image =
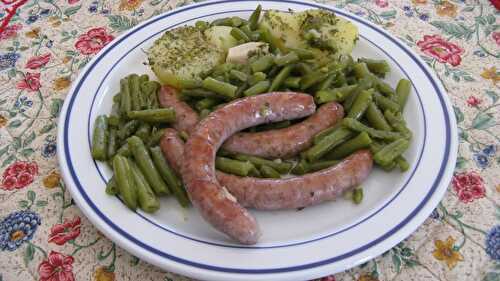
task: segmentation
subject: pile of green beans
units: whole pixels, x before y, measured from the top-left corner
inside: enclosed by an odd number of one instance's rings
[[[120,80],[120,91],[113,99],[113,109],[109,116],[101,115],[96,118],[94,125],[91,154],[95,160],[106,161],[111,166],[114,174],[107,184],[106,193],[120,196],[127,207],[134,211],[138,208],[151,214],[159,209],[159,197],[173,194],[183,207],[187,207],[190,203],[181,181],[168,164],[163,156],[161,149],[157,146],[163,134],[164,127],[175,120],[175,111],[170,108],[160,108],[157,95],[160,87],[159,82],[151,81],[147,75],[132,74]]]

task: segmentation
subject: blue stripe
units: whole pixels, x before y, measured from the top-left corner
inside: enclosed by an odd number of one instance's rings
[[[324,260],[312,263],[290,267],[257,269],[232,268],[220,267],[195,262],[183,259],[161,251],[143,243],[130,235],[116,225],[105,216],[93,203],[84,191],[77,177],[73,167],[69,150],[68,134],[69,130],[69,116],[78,92],[90,72],[96,65],[111,49],[119,44],[130,35],[140,30],[150,24],[175,14],[199,7],[212,5],[220,3],[241,2],[255,2],[250,0],[227,0],[215,2],[215,1],[203,3],[193,6],[188,6],[168,13],[153,20],[146,25],[138,27],[125,36],[116,41],[102,53],[98,57],[83,75],[75,90],[69,101],[68,108],[64,125],[64,153],[67,155],[68,169],[83,198],[102,220],[121,235],[142,248],[155,254],[179,263],[208,270],[232,273],[257,273],[261,274],[287,272],[301,270],[326,265],[349,257],[357,254],[385,240],[407,224],[423,207],[431,197],[441,182],[450,154],[450,137],[451,133],[450,122],[450,117],[446,109],[443,94],[436,83],[432,78],[430,74],[418,59],[400,43],[377,28],[367,24],[367,26],[378,32],[397,45],[407,53],[419,66],[424,72],[436,91],[445,116],[446,130],[445,134],[446,138],[446,143],[444,156],[436,179],[432,186],[430,191],[419,205],[414,211],[395,227],[377,239],[350,252]],[[317,8],[327,9],[359,22],[366,24],[350,15],[338,10],[311,3],[304,3],[291,0],[266,0],[263,2],[274,2],[299,4]]]

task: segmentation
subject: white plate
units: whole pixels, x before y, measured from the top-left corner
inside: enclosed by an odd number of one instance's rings
[[[457,146],[457,130],[450,104],[444,90],[432,72],[418,56],[398,40],[372,23],[341,10],[311,2],[270,0],[266,1],[209,1],[181,8],[153,18],[133,28],[112,42],[91,61],[74,84],[65,102],[60,119],[58,135],[58,155],[63,177],[75,201],[88,218],[104,233],[119,245],[142,259],[170,271],[205,280],[304,280],[322,276],[347,269],[382,254],[412,233],[432,211],[441,199],[451,178],[456,158]],[[90,153],[90,134],[95,116],[109,112],[113,95],[119,91],[119,78],[131,73],[153,73],[142,63],[147,60],[144,52],[165,30],[202,20],[211,20],[232,15],[247,17],[260,2],[265,9],[298,10],[317,8],[331,10],[355,23],[361,35],[353,55],[386,59],[393,69],[386,81],[393,85],[402,77],[412,80],[414,87],[405,111],[406,120],[414,133],[411,147],[405,156],[412,165],[407,173],[393,172],[389,174],[376,169],[363,185],[365,193],[363,203],[357,206],[343,199],[298,211],[253,212],[262,228],[263,236],[258,245],[250,247],[234,244],[203,221],[193,208],[184,211],[172,198],[162,200],[161,209],[154,215],[130,212],[118,199],[104,194],[105,182],[110,176],[110,170],[104,165],[92,161]]]

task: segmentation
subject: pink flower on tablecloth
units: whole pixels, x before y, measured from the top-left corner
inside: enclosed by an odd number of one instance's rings
[[[68,4],[74,4],[79,2],[81,0],[68,0]]]
[[[474,107],[478,106],[482,101],[474,96],[470,96],[467,100],[468,101],[466,101],[469,106]]]
[[[453,188],[459,198],[459,200],[465,203],[469,203],[477,199],[483,198],[485,195],[485,191],[484,182],[481,176],[477,172],[471,171],[473,172],[465,172],[459,173],[454,175],[452,181]]]
[[[387,7],[389,5],[387,0],[375,0],[375,4],[380,7],[383,8]]]
[[[51,54],[49,53],[47,53],[42,55],[33,57],[28,60],[25,67],[31,69],[35,69],[39,68],[43,66],[49,62],[51,58]]]
[[[22,25],[20,24],[12,24],[14,25],[7,26],[2,33],[1,31],[0,34],[0,41],[12,38],[16,36],[18,31],[22,29]]]
[[[58,245],[62,245],[69,241],[74,239],[80,235],[80,231],[81,221],[80,217],[77,216],[71,220],[66,220],[61,224],[56,224],[51,228],[51,232],[49,236],[48,242],[52,242]]]
[[[75,259],[71,256],[67,256],[63,254],[53,251],[51,251],[47,259],[41,262],[38,268],[38,272],[40,277],[40,281],[74,281],[74,275],[72,271],[72,265]]]
[[[16,87],[19,89],[25,89],[31,92],[36,91],[41,87],[40,78],[40,73],[31,73],[27,72],[25,76],[25,79],[17,83]]]
[[[332,275],[324,277],[323,276],[320,280],[319,278],[319,281],[336,281],[336,278]]]
[[[82,54],[87,55],[94,54],[98,52],[106,45],[114,39],[113,35],[108,34],[105,28],[92,28],[87,33],[80,35],[80,36],[75,44],[76,49]]]
[[[38,173],[38,167],[36,162],[17,161],[9,166],[4,172],[3,175],[2,184],[0,188],[6,190],[20,189],[32,183],[35,177]]]
[[[417,44],[420,48],[422,52],[437,59],[440,63],[448,63],[454,66],[458,66],[461,62],[461,55],[465,52],[461,47],[453,43],[444,40],[438,35],[424,35],[423,40],[418,41]]]
[[[492,35],[493,41],[494,39],[496,43],[499,47],[500,45],[500,32],[493,32]]]

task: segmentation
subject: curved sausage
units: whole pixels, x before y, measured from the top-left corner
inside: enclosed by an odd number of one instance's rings
[[[229,138],[223,145],[222,148],[230,152],[239,153],[258,156],[266,158],[289,158],[294,156],[311,146],[315,135],[321,131],[332,126],[342,119],[344,114],[342,106],[334,102],[330,102],[320,107],[312,116],[301,122],[286,128],[253,133],[238,133]]]
[[[369,150],[361,150],[354,153],[335,166],[316,172],[297,177],[293,177],[284,179],[265,179],[246,177],[239,177],[234,175],[217,173],[217,178],[222,186],[225,186],[232,195],[236,197],[239,203],[243,206],[262,210],[269,210],[288,209],[304,207],[318,204],[322,202],[334,200],[345,191],[360,184],[368,177],[372,169],[373,164],[372,155]]]
[[[263,210],[292,209],[314,205],[326,201],[331,201],[350,188],[357,186],[367,178],[371,171],[373,165],[372,154],[367,150],[361,150],[351,155],[335,166],[316,172],[297,177],[282,179],[266,179],[247,177],[241,177],[216,171],[217,180],[233,195],[242,206]],[[168,142],[162,140],[161,145],[163,153],[169,163],[174,167],[180,166],[183,160],[184,143],[173,129],[167,129],[163,139],[170,138]]]
[[[314,136],[321,131],[332,126],[342,119],[344,114],[342,106],[334,102],[330,102],[322,106],[311,116],[304,121],[286,128],[254,133],[239,133],[232,136],[224,143],[222,147],[227,150],[234,153],[240,153],[258,156],[266,158],[287,158],[292,157],[311,146]],[[160,104],[164,107],[174,107],[177,117],[173,127],[179,131],[191,132],[199,120],[198,114],[186,103],[178,99],[175,88],[167,86],[163,86],[159,96]]]
[[[176,115],[176,120],[173,124],[173,127],[179,131],[184,131],[190,133],[194,128],[199,121],[199,117],[197,113],[186,103],[180,100],[177,96],[177,91],[175,88],[165,85],[161,89],[158,96],[160,105],[163,107],[171,107],[175,109]]]
[[[216,179],[214,162],[217,150],[228,137],[237,132],[246,128],[265,123],[277,122],[283,120],[300,118],[312,114],[315,110],[315,104],[311,95],[288,92],[275,92],[236,100],[213,112],[199,123],[192,132],[185,145],[184,154],[184,162],[181,170],[182,178],[192,203],[201,213],[202,217],[218,230],[224,233],[235,240],[243,244],[255,244],[260,236],[260,231],[256,221]]]

